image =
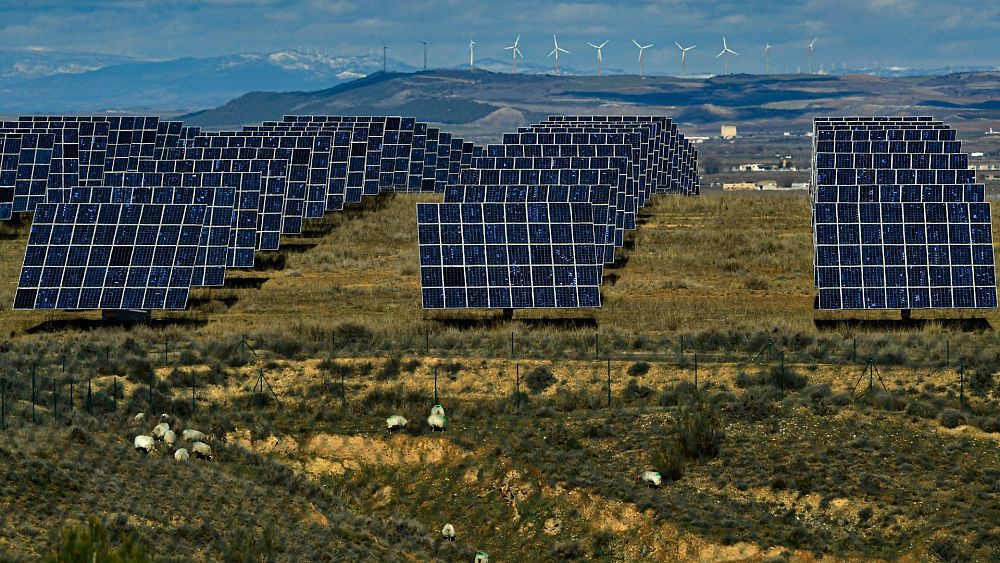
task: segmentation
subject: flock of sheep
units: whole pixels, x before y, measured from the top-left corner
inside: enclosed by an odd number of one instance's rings
[[[161,441],[167,448],[174,448],[177,442],[176,432],[171,428],[172,417],[167,414],[161,414],[159,423],[152,428],[151,435],[140,434],[136,436],[133,443],[135,450],[147,454],[152,452],[156,449],[157,441]],[[206,459],[212,459],[212,448],[205,443],[206,437],[202,432],[187,428],[181,432],[181,439],[190,443],[190,451],[186,448],[177,448],[174,452],[175,461],[186,461],[191,457]],[[134,424],[143,424],[146,420],[146,414],[139,412],[133,419]]]
[[[431,412],[427,419],[428,425],[432,431],[444,431],[446,426],[447,418],[443,406],[439,404],[432,406]],[[400,415],[391,415],[386,420],[387,430],[391,432],[405,428],[409,421],[404,417]]]

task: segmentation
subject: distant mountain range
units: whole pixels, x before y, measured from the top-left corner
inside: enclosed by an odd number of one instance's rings
[[[904,114],[933,115],[958,127],[985,130],[987,120],[1000,118],[1000,73],[964,73],[930,77],[880,77],[865,75],[735,75],[698,78],[615,76],[562,76],[498,73],[479,70],[435,70],[411,73],[378,73],[324,90],[292,92],[251,92],[213,109],[182,115],[185,121],[211,128],[225,128],[279,118],[286,114],[413,115],[465,135],[490,137],[554,113],[609,114],[651,113],[671,116],[689,131],[718,132],[719,124],[736,124],[741,131],[805,131],[811,129],[811,118],[818,115],[843,115]]]
[[[324,91],[382,70],[382,55],[339,56],[309,51],[288,50],[270,53],[248,53],[215,57],[154,60],[96,53],[69,53],[40,48],[0,50],[0,114],[9,115],[24,113],[126,111],[130,112],[183,113],[223,104],[248,92],[267,91]],[[996,70],[978,67],[935,69],[914,69],[890,67],[869,69],[833,69],[829,73],[838,76],[861,74],[889,77],[928,76]],[[487,71],[500,74],[494,81],[525,80],[511,74],[511,61],[503,58],[476,58],[476,72]],[[549,60],[539,64],[518,60],[517,74],[522,76],[551,75],[553,70]],[[593,77],[594,69],[585,65],[581,67],[562,66],[560,79]],[[387,65],[392,73],[411,73],[416,68],[390,56]],[[434,70],[445,74],[469,70],[467,64],[458,64],[448,69]],[[634,71],[608,67],[604,71],[605,76],[624,75]],[[649,76],[656,83],[678,81],[673,77]],[[465,115],[466,110],[458,106],[451,115]],[[756,77],[761,81],[775,80],[777,75]],[[798,79],[809,80],[814,77],[798,75]],[[597,83],[606,88],[608,81]]]
[[[206,58],[184,58],[162,61],[141,60],[93,54],[70,54],[35,50],[31,51],[0,51],[0,114],[22,113],[120,111],[185,111],[219,104],[249,91],[280,89],[289,91],[320,88],[347,82],[382,69],[382,57],[377,55],[339,56],[290,50],[266,54],[244,54]],[[400,61],[390,60],[391,68],[408,71],[414,69]]]

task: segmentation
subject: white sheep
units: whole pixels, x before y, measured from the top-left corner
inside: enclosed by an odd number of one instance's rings
[[[651,471],[645,471],[638,477],[642,482],[652,487],[660,487],[662,479],[659,472]]]
[[[190,429],[184,429],[182,433],[183,439],[192,442],[197,442],[205,440],[205,435],[201,432],[196,430]]]
[[[405,428],[408,422],[406,418],[400,415],[392,415],[386,419],[387,430],[391,432],[395,430]]]
[[[135,450],[140,451],[147,454],[153,451],[155,447],[155,441],[153,437],[145,435],[137,435],[134,440],[134,446]]]
[[[473,562],[478,563],[488,563],[489,557],[487,553],[483,551],[478,551]]]
[[[446,523],[442,529],[442,535],[445,541],[455,541],[455,530],[452,524]]]
[[[183,448],[179,448],[181,449],[176,450],[174,456],[175,460],[179,462],[186,461],[191,457],[187,449]]]
[[[163,439],[164,443],[170,446],[174,445],[176,441],[176,435],[174,431],[169,429],[164,432]]]
[[[443,415],[437,414],[433,414],[427,418],[427,422],[430,427],[432,431],[444,431],[446,424],[446,417]]]
[[[152,431],[152,435],[157,439],[162,439],[165,433],[170,430],[169,423],[163,422],[154,427]]]
[[[145,421],[146,419],[145,413],[141,412],[140,412],[134,416],[133,421],[135,423],[140,423]]]
[[[431,411],[431,415],[435,415],[436,414],[441,416],[445,416],[445,411],[442,405],[438,404],[432,407]]]
[[[210,459],[212,456],[212,450],[210,446],[202,442],[195,441],[192,445],[192,455],[197,458],[206,459]]]
[[[172,419],[170,415],[165,413],[160,415],[160,422],[164,422],[169,423]]]

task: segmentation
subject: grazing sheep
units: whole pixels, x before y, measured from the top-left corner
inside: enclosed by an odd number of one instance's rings
[[[140,412],[134,416],[133,421],[135,423],[145,422],[146,418],[145,413],[141,412]]]
[[[430,427],[432,431],[444,431],[446,423],[446,416],[437,414],[433,414],[427,418],[427,422]]]
[[[190,429],[185,429],[182,433],[183,439],[188,441],[195,442],[202,441],[205,439],[205,435],[201,432],[196,430]]]
[[[165,433],[170,430],[169,423],[164,422],[155,426],[152,431],[152,435],[157,439],[162,439]]]
[[[210,446],[202,442],[194,442],[192,445],[192,454],[195,458],[206,459],[210,459],[212,456],[212,450]]]
[[[483,551],[478,551],[473,562],[478,563],[488,563],[489,557],[487,553]]]
[[[153,437],[145,435],[137,435],[134,440],[134,449],[147,454],[154,450],[155,446],[155,441]]]
[[[645,471],[639,476],[639,480],[652,487],[660,487],[662,479],[660,473],[653,471]]]
[[[191,457],[187,449],[183,448],[179,448],[181,449],[176,450],[174,456],[175,460],[179,462],[186,461]]]
[[[405,417],[398,415],[392,415],[386,419],[387,429],[390,432],[399,429],[405,428],[408,422],[408,421]]]
[[[455,530],[452,524],[446,523],[442,529],[442,535],[445,541],[455,541]]]
[[[174,445],[176,441],[176,435],[174,431],[169,429],[163,434],[163,439],[164,443],[170,446]]]
[[[160,415],[160,422],[163,422],[168,423],[172,421],[172,417],[168,414],[165,413]]]
[[[445,416],[445,412],[443,406],[439,404],[432,406],[431,412],[431,416],[436,414],[441,416]]]

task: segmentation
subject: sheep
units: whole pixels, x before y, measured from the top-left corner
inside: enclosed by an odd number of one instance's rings
[[[194,442],[192,445],[192,454],[195,458],[208,459],[212,458],[212,450],[210,446],[202,442]]]
[[[154,427],[152,431],[152,435],[157,439],[163,439],[165,433],[171,429],[168,423],[162,422]]]
[[[174,456],[175,460],[179,462],[187,461],[190,457],[188,450],[184,448],[179,448],[181,449],[176,450]]]
[[[134,440],[134,449],[147,454],[154,450],[155,446],[155,441],[153,437],[145,435],[137,435]]]
[[[183,439],[192,442],[196,442],[205,440],[205,435],[201,432],[196,430],[190,429],[184,429],[182,433]]]
[[[431,411],[431,415],[435,415],[435,414],[443,416],[445,416],[445,412],[442,405],[438,404],[432,407]]]
[[[427,418],[427,422],[430,427],[432,431],[445,431],[446,419],[444,415],[437,414],[433,414]]]
[[[145,421],[146,419],[145,413],[141,412],[140,412],[134,416],[133,421],[135,423],[140,423]]]
[[[163,439],[164,443],[170,446],[174,445],[176,441],[176,435],[174,431],[169,429],[164,432]]]
[[[406,428],[405,427],[409,421],[404,417],[399,415],[392,415],[386,419],[387,429],[390,433],[391,432],[398,429]]]
[[[661,484],[662,479],[660,473],[653,471],[645,471],[637,478],[651,487],[658,488]]]
[[[169,414],[164,413],[160,415],[160,422],[167,423],[171,422],[172,418]]]
[[[446,523],[442,529],[442,535],[445,541],[455,541],[455,530],[452,524]]]
[[[475,556],[474,563],[488,563],[489,557],[487,553],[483,551],[478,551]]]

